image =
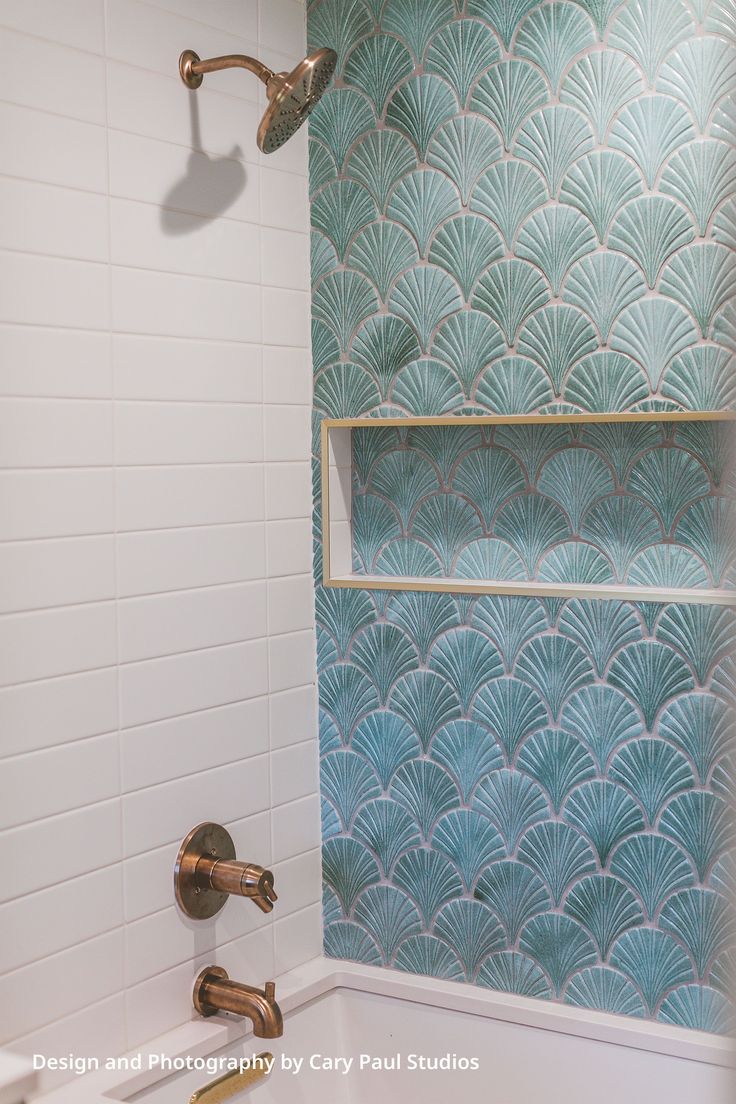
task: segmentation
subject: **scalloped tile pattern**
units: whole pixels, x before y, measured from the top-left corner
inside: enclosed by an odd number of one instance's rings
[[[619,427],[595,426],[551,432],[543,427],[389,429],[366,476],[354,469],[353,496],[355,507],[367,520],[372,514],[395,517],[393,530],[376,530],[380,543],[364,543],[354,551],[354,571],[359,574],[411,574],[395,567],[416,554],[416,542],[422,542],[428,576],[488,577],[489,555],[499,560],[491,577],[509,580],[714,588],[730,586],[736,564],[736,514],[726,489],[735,476],[731,428],[717,424],[698,425],[698,458],[692,453],[694,423],[678,427],[644,423]],[[355,447],[366,457],[372,449],[371,429],[354,431]],[[702,518],[712,519],[707,537],[703,534]],[[518,371],[516,363],[498,362],[510,372]],[[582,373],[581,388],[588,384],[588,373]],[[477,327],[470,340],[482,339]]]
[[[309,7],[310,41],[339,51],[339,79],[315,111],[310,128],[310,186],[313,208],[315,429],[323,416],[734,407],[734,290],[734,22],[722,0],[313,0]],[[734,615],[716,607],[318,590],[326,952],[335,956],[708,1031],[727,1031],[736,952],[725,910],[736,880],[732,851]],[[566,578],[684,579],[701,586],[731,574],[733,477],[728,442],[714,428],[691,423],[677,427],[550,427],[360,432],[353,443],[355,563],[373,571]]]

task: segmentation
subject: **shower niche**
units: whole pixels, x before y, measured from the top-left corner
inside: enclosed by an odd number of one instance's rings
[[[322,421],[322,463],[323,585],[330,587],[520,594],[540,596],[736,604],[735,478],[733,412],[646,411],[626,413],[331,419]]]

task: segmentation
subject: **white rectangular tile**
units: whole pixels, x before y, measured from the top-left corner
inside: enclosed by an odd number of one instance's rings
[[[195,271],[198,276],[257,284],[260,278],[260,229],[255,225],[221,217],[215,219],[172,210],[162,212],[156,205],[112,198],[110,205],[110,221],[111,231],[110,256],[113,264],[187,275]]]
[[[112,665],[116,660],[115,615],[114,604],[110,602],[38,612],[5,615],[0,618],[0,686],[8,686],[14,683],[54,677]]]
[[[262,394],[261,371],[261,350],[259,346],[220,342],[208,342],[189,339],[145,337],[117,334],[113,339],[113,359],[116,397],[122,399],[137,399],[214,402],[259,402]]]
[[[349,520],[342,521],[331,521],[330,528],[330,564],[332,574],[336,576],[349,574],[352,570],[353,558],[352,528]]]
[[[180,145],[186,148],[250,162],[255,167],[260,159],[255,136],[261,112],[257,104],[214,90],[211,83],[204,84],[194,96],[183,84],[178,75],[167,76],[111,61],[107,65],[108,107],[108,121],[111,128]],[[173,57],[175,67],[179,53],[174,48]],[[243,74],[235,72],[229,76],[242,78]]]
[[[3,782],[5,794],[0,812],[0,831],[106,800],[117,795],[119,791],[119,759],[117,734],[109,734],[3,760]]]
[[[330,522],[350,521],[352,515],[352,468],[330,468],[329,475],[329,490]]]
[[[302,231],[309,225],[308,208],[308,191],[304,178],[291,172],[285,172],[275,168],[263,167],[261,171],[261,205],[263,225],[285,230]]]
[[[125,994],[128,1029],[128,1045],[134,1047],[190,1019],[191,994],[194,978],[208,964],[221,964],[235,977],[255,977],[259,975],[273,976],[273,943],[269,927],[224,947],[214,955],[209,951],[190,962],[175,967],[128,989]]]
[[[123,863],[124,897],[124,906],[126,923],[144,917],[171,905],[173,894],[173,873],[176,859],[181,841],[174,841],[159,848],[125,859]]]
[[[80,1011],[63,1017],[55,1022],[25,1036],[13,1040],[13,1052],[31,1057],[35,1054],[58,1055],[75,1053],[80,1040],[84,1040],[84,1055],[99,1058],[101,1066],[109,1056],[121,1054],[127,1049],[124,996],[121,992]],[[76,1074],[68,1070],[58,1071],[43,1070],[38,1073],[38,1092],[46,1093],[76,1079]]]
[[[249,640],[265,636],[267,631],[266,582],[257,582],[205,588],[123,600],[119,606],[120,662],[129,662]]]
[[[134,986],[167,970],[208,953],[213,956],[228,943],[269,926],[271,921],[252,906],[248,907],[241,907],[223,911],[216,917],[204,922],[193,923],[177,908],[172,905],[126,926],[126,985]]]
[[[263,303],[263,343],[305,348],[309,346],[310,299],[306,292],[282,290],[265,286],[262,291]]]
[[[246,463],[262,460],[262,416],[260,406],[242,404],[134,402],[118,401],[115,405],[115,441],[116,463],[122,465],[229,463]]]
[[[57,0],[21,0],[0,0],[0,24],[28,34],[36,34],[65,45],[98,53],[104,53],[104,0],[65,0],[62,6]]]
[[[310,356],[307,350],[301,349],[271,346],[263,346],[263,398],[267,404],[305,405],[310,406],[312,401],[312,376]]]
[[[108,226],[107,201],[104,196],[51,185],[0,176],[0,248],[94,261],[106,261],[108,257]]]
[[[116,470],[116,486],[117,526],[122,531],[212,525],[263,520],[265,516],[263,468],[259,464],[242,465],[128,468]],[[2,499],[2,482],[0,478],[0,503]]]
[[[318,792],[314,792],[301,799],[282,806],[272,811],[272,823],[274,862],[279,862],[320,846],[320,801]],[[316,786],[317,776],[315,770],[314,779]],[[316,762],[316,748],[313,755]]]
[[[172,874],[181,840],[176,839],[169,844],[126,859],[123,864],[125,917],[127,921],[138,919],[170,906],[173,899]],[[237,853],[268,867],[271,862],[271,836],[270,813],[266,811],[234,821],[227,822],[225,826],[233,839]]]
[[[177,219],[173,213],[188,213],[212,219],[225,218],[256,224],[260,222],[260,178],[258,169],[244,160],[240,146],[233,145],[228,156],[213,157],[184,145],[121,131],[109,130],[111,195],[154,204],[159,212],[161,231],[170,234],[182,234],[192,257],[192,235],[200,227],[195,219]]]
[[[0,540],[22,540],[48,537],[69,536],[110,532],[114,528],[112,469],[84,470],[49,470],[31,471],[0,471]]]
[[[197,587],[255,580],[265,575],[264,542],[264,525],[255,523],[242,525],[213,526],[135,534],[123,534],[118,537],[118,578],[120,596],[125,597]]]
[[[0,329],[0,393],[5,396],[83,398],[103,398],[112,396],[112,376],[109,335],[105,333],[87,332],[83,330],[49,329],[33,326],[2,325]]]
[[[318,790],[318,751],[316,738],[312,738],[288,748],[271,751],[271,791],[272,805],[274,809],[308,796],[315,795]],[[275,852],[275,861],[279,861],[287,856]],[[311,845],[318,846],[318,840]],[[301,851],[308,849],[302,846]]]
[[[119,991],[123,980],[123,929],[116,930],[0,977],[0,999],[4,1008],[13,1008],[12,1037],[26,1034]],[[69,984],[69,978],[74,978],[74,984]],[[39,993],[43,993],[43,999],[39,1001]]]
[[[271,691],[278,692],[306,684],[315,678],[315,642],[313,630],[269,638],[269,653],[270,687]]]
[[[321,856],[319,848],[290,859],[274,864],[275,883],[280,886],[279,905],[279,918],[283,917],[318,902],[321,896]]]
[[[12,970],[85,941],[121,925],[123,921],[122,864],[117,864],[26,896],[0,906],[0,929],[3,933],[2,971]]]
[[[100,124],[105,122],[105,70],[103,58],[49,41],[4,29],[1,34],[4,63],[4,85],[8,98],[21,105]]]
[[[0,103],[0,147],[3,151],[2,166],[5,174],[104,194],[107,188],[106,132],[104,127],[58,116],[8,103]]]
[[[267,524],[266,531],[268,566],[269,577],[309,573],[312,567],[311,524],[309,518],[304,520],[274,521]]]
[[[268,610],[269,631],[271,635],[294,632],[300,630],[313,629],[314,621],[314,584],[312,575],[303,575],[271,580],[268,584],[269,612]]]
[[[0,321],[77,328],[106,329],[109,324],[109,294],[107,266],[95,263],[4,251],[0,256]]]
[[[107,402],[67,400],[17,399],[0,399],[0,467],[65,467],[110,465],[112,459],[112,437],[111,404]]]
[[[182,49],[195,47],[200,57],[210,57],[228,53],[254,53],[255,41],[240,38],[233,30],[208,26],[204,23],[183,18],[179,9],[166,11],[156,6],[134,0],[107,0],[107,54],[113,59],[178,78],[178,56]],[[258,88],[256,77],[236,70],[208,75],[208,85],[230,95],[256,101]]]
[[[0,756],[20,754],[114,731],[117,726],[117,675],[114,667],[82,674],[66,676],[7,688],[0,690],[0,730],[2,734]]]
[[[269,521],[310,517],[312,512],[312,471],[310,463],[278,463],[272,462],[265,465],[266,489],[266,516]]]
[[[178,910],[172,906],[138,920],[128,923],[125,930],[126,956],[125,986],[134,986],[176,966],[190,961],[207,950],[214,952],[215,948],[214,934],[209,924],[196,927]]]
[[[83,874],[117,863],[122,856],[120,799],[116,799],[19,827],[0,834],[4,875],[0,890],[0,901],[8,901],[53,885],[60,884]],[[53,863],[49,862],[49,855],[53,855]]]
[[[218,948],[215,963],[224,967],[232,977],[251,977],[256,979],[260,988],[267,980],[274,978],[273,940],[272,923],[269,924],[246,936]]]
[[[318,956],[322,953],[323,937],[321,904],[314,904],[292,915],[276,921],[274,927],[275,971],[277,975],[292,970]]]
[[[263,413],[264,421],[264,452],[266,461],[309,461],[311,448],[311,411],[303,406],[291,406],[266,406]]]
[[[313,684],[299,688],[282,693],[272,693],[269,699],[271,748],[280,748],[299,743],[309,738],[317,731],[317,711],[316,688]]]
[[[262,248],[262,277],[263,283],[277,288],[307,291],[309,287],[310,267],[310,241],[309,234],[264,227],[261,232]]]
[[[352,429],[339,427],[329,431],[329,459],[330,467],[345,468],[351,469],[352,465]]]
[[[300,55],[304,52],[306,41],[306,7],[293,0],[269,0],[259,4],[259,38],[262,46],[271,47],[282,52]]]
[[[101,536],[0,544],[0,614],[111,599],[115,596],[114,540],[112,536]]]
[[[126,795],[123,799],[123,834],[125,856],[131,856],[176,840],[180,842],[193,825],[206,820],[226,823],[261,811],[268,807],[268,756],[258,756]]]
[[[112,271],[113,329],[119,332],[250,342],[258,342],[261,338],[261,288],[254,284],[246,284],[128,268],[114,267]]]
[[[266,645],[262,641],[226,646],[177,656],[141,662],[124,666],[120,671],[121,722],[124,727],[132,726],[264,695],[268,690]]]
[[[163,10],[225,30],[254,41],[258,38],[258,13],[256,0],[250,0],[246,3],[242,3],[238,0],[208,0],[205,6],[200,0],[146,0],[150,4]]]
[[[226,706],[124,731],[121,735],[122,788],[127,792],[193,774],[254,755],[264,754],[268,749],[268,699],[263,698]]]

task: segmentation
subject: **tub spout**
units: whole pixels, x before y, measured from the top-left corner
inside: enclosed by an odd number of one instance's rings
[[[225,970],[216,966],[209,966],[200,973],[195,982],[193,994],[194,1008],[203,1016],[213,1015],[219,1010],[250,1018],[253,1023],[254,1035],[260,1038],[275,1038],[283,1035],[283,1020],[281,1011],[275,999],[275,982],[267,982],[263,990],[230,980]]]

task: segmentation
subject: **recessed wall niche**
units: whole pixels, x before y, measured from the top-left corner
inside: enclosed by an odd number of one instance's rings
[[[385,418],[323,421],[323,473],[324,585],[374,589],[415,589],[734,604],[734,504],[727,490],[734,477],[732,414],[722,412],[678,413],[646,412],[621,414],[490,417]]]

